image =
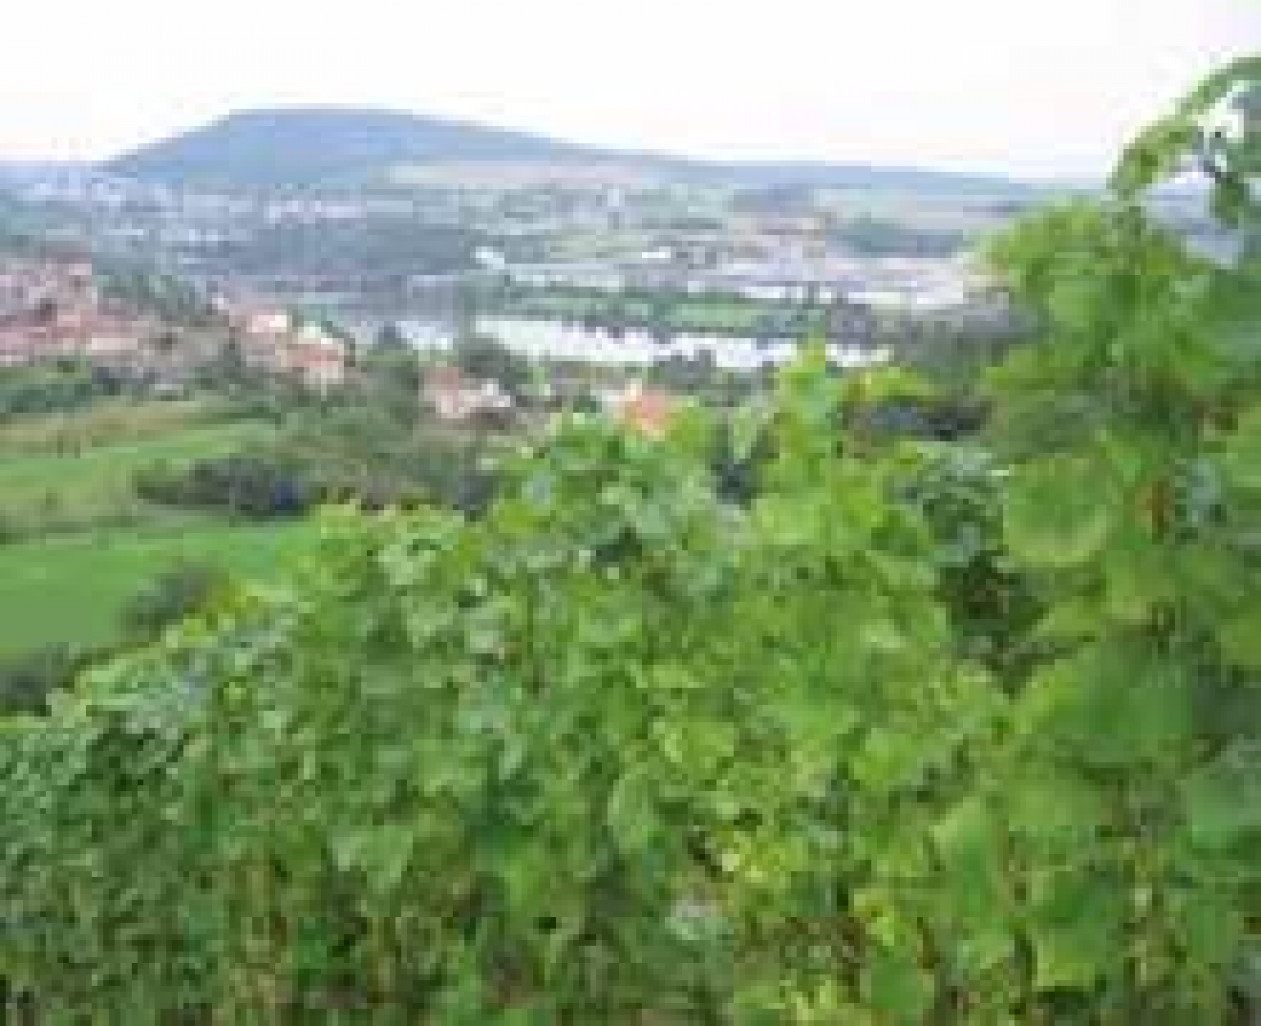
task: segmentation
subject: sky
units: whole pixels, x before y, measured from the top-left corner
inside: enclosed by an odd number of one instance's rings
[[[0,159],[98,159],[244,108],[297,104],[373,105],[535,130],[577,141],[723,158],[820,159],[1010,173],[1027,177],[1092,177],[1103,173],[1123,140],[1221,61],[1261,48],[1261,0],[524,0],[223,0],[194,4],[172,0],[7,0],[3,22],[4,55],[0,60]]]

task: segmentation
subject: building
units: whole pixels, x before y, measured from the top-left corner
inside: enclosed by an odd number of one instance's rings
[[[344,384],[347,372],[347,356],[345,343],[329,335],[317,325],[307,325],[295,330],[288,315],[264,314],[245,318],[240,331],[241,353],[246,365],[270,374],[298,378],[305,386],[324,392]]]
[[[85,261],[76,260],[72,261],[29,257],[0,257],[0,317],[28,313],[40,308],[92,308],[98,305],[100,300],[92,265]]]
[[[433,410],[438,419],[450,422],[464,422],[478,418],[503,419],[510,415],[515,405],[512,398],[497,381],[471,379],[456,367],[444,366],[435,369],[427,375],[422,388],[422,403]]]
[[[259,302],[239,302],[222,297],[215,301],[216,309],[225,317],[237,336],[243,361],[247,366],[269,374],[296,378],[308,387],[322,392],[341,386],[346,381],[348,358],[346,343],[328,334],[323,327],[315,323],[299,324],[294,316],[282,308]]]
[[[665,433],[678,408],[677,400],[669,394],[658,390],[645,388],[642,383],[636,382],[624,389],[608,394],[604,398],[606,410],[622,425],[647,436],[658,437]]]
[[[147,353],[147,342],[156,329],[150,322],[90,311],[73,310],[62,312],[50,320],[37,315],[11,316],[0,322],[0,366],[15,366],[71,357],[80,357],[102,365],[125,369],[142,369]]]
[[[7,325],[0,328],[0,366],[7,367],[19,366],[66,355],[61,342],[46,328],[38,328],[20,325]]]
[[[105,315],[86,317],[79,324],[75,348],[84,357],[98,362],[114,364],[120,363],[133,366],[143,363],[148,339],[158,333],[157,326],[143,321]]]
[[[234,312],[233,318],[240,330],[248,336],[282,336],[294,329],[293,319],[287,311],[268,308],[256,308]]]
[[[284,366],[282,371],[297,375],[308,387],[323,392],[339,387],[344,384],[346,376],[346,356],[344,344],[327,336],[312,337],[299,335],[282,348]]]

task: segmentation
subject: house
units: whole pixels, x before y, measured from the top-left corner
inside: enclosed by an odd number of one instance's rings
[[[495,380],[478,380],[467,377],[457,367],[445,366],[434,369],[427,377],[423,385],[422,402],[434,411],[439,419],[451,422],[464,422],[478,417],[503,418],[510,414],[515,405],[511,396]]]
[[[101,298],[94,282],[92,265],[87,262],[15,257],[0,257],[0,314],[9,315],[32,311],[44,305],[54,308],[73,306],[95,307]]]
[[[322,391],[342,385],[346,379],[347,355],[345,342],[331,336],[318,324],[298,325],[288,312],[264,306],[234,306],[221,302],[220,307],[238,332],[241,354],[246,365],[271,374],[297,377],[308,387]]]
[[[297,377],[307,386],[320,391],[343,385],[346,375],[346,351],[344,343],[326,334],[316,326],[307,326],[298,331],[247,333],[242,336],[242,355],[246,364],[271,374]]]
[[[665,433],[679,405],[674,397],[663,391],[645,388],[641,383],[635,382],[623,390],[604,396],[606,410],[621,424],[641,434],[658,438]]]
[[[287,311],[262,308],[244,312],[239,320],[241,330],[247,335],[256,336],[277,336],[286,334],[293,329],[293,319]]]
[[[146,332],[137,324],[116,318],[100,317],[86,321],[81,328],[77,348],[81,354],[93,360],[135,362],[140,358],[145,347]]]
[[[0,366],[17,366],[76,355],[82,352],[81,339],[77,335],[64,333],[53,326],[19,321],[0,327]]]
[[[284,358],[287,371],[295,374],[309,387],[322,392],[341,386],[346,378],[346,356],[344,346],[338,341],[326,336],[315,338],[300,336],[288,343],[284,350]]]
[[[22,366],[40,357],[39,348],[29,329],[17,327],[0,327],[0,367]]]
[[[284,335],[295,328],[293,319],[288,311],[251,299],[240,300],[219,294],[212,301],[212,307],[229,322],[232,327],[246,337],[264,337]]]

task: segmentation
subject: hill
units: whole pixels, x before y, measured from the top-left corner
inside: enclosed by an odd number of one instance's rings
[[[891,188],[941,192],[988,192],[1018,190],[1022,187],[1002,177],[820,162],[710,162],[664,155],[587,146],[532,133],[387,110],[328,107],[263,109],[233,113],[209,125],[146,146],[107,162],[104,171],[140,180],[173,185],[251,188],[361,184],[385,179],[391,170],[448,166],[558,167],[605,170],[611,174],[637,173],[670,180],[721,181],[750,186],[793,184]]]

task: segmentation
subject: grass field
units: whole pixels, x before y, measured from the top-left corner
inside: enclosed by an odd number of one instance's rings
[[[201,515],[149,506],[135,495],[132,478],[138,470],[161,461],[183,462],[231,452],[273,430],[262,423],[217,420],[218,411],[200,403],[101,404],[72,413],[22,418],[0,425],[0,529],[12,542],[0,545],[0,657],[56,643],[103,645],[119,637],[121,609],[155,576],[182,562],[200,563],[251,576],[268,573],[311,529],[301,524],[245,525],[217,522]]]
[[[789,304],[760,303],[719,297],[677,298],[667,308],[666,322],[670,330],[681,332],[754,333],[765,316],[793,308]],[[574,320],[589,318],[606,319],[612,316],[630,326],[652,326],[658,317],[654,304],[644,300],[623,298],[613,302],[606,297],[563,294],[540,294],[520,300],[517,304],[519,311],[530,316]]]
[[[120,399],[96,403],[90,406],[70,411],[25,415],[0,421],[0,455],[54,455],[104,444],[120,444],[158,437],[181,429],[225,421],[226,412],[220,403],[210,400],[196,399],[175,401],[140,401]]]
[[[30,444],[24,449],[0,432],[0,519],[11,533],[23,536],[39,532],[62,532],[112,521],[118,523],[156,518],[163,513],[146,506],[135,494],[131,481],[137,470],[160,461],[183,461],[229,453],[250,440],[263,437],[269,428],[257,423],[237,422],[217,424],[162,424],[161,428],[121,442],[81,445],[63,440],[76,437],[72,431],[65,431],[57,449],[50,452]],[[38,429],[27,427],[26,440],[38,435]]]
[[[251,578],[266,579],[292,560],[314,537],[314,527],[307,521],[262,525],[206,524],[183,530],[138,534],[134,532],[87,533],[0,546],[0,657],[58,643],[105,645],[120,636],[119,616],[126,603],[155,576],[183,561],[214,566]]]

